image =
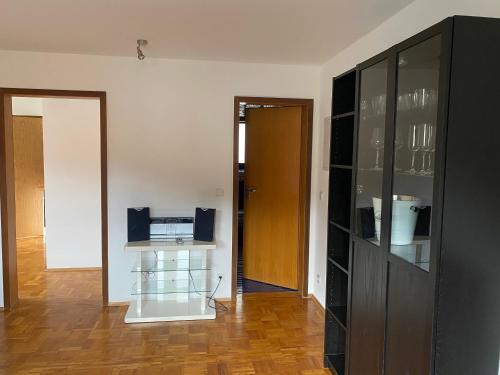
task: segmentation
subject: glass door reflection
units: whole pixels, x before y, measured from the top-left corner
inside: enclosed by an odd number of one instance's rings
[[[437,112],[441,42],[441,36],[436,36],[400,53],[398,57],[397,86],[397,105],[394,154],[391,238],[391,253],[404,259],[429,272],[430,253],[431,221],[434,175],[434,156],[436,140]],[[403,140],[407,140],[407,147],[401,146]]]
[[[356,175],[356,197],[355,206],[356,234],[361,237],[379,246],[380,242],[382,195],[384,138],[385,133],[386,115],[388,61],[384,60],[361,71],[360,76],[359,119],[357,168]]]

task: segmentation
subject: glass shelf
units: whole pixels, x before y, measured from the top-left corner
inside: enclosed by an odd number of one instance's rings
[[[394,172],[394,174],[400,176],[419,177],[431,179],[435,176],[432,174],[426,174],[426,175],[418,173],[412,173],[408,170],[399,170]],[[363,172],[369,172],[380,173],[384,172],[382,168],[378,169],[372,168],[359,168],[358,171]]]
[[[357,169],[359,170],[357,171],[368,172],[376,172],[381,173],[383,172],[383,168],[367,168],[361,167]]]
[[[406,245],[397,245],[391,244],[391,254],[403,259],[408,262],[428,272],[430,271],[430,237],[415,237],[414,241],[410,244]]]
[[[188,293],[206,293],[211,291],[204,279],[192,278],[194,279],[181,279],[159,280],[153,280],[143,281],[140,288],[139,289],[136,282],[132,289],[132,295],[161,294]]]
[[[134,267],[131,272],[143,272],[147,273],[154,272],[161,272],[190,271],[188,270],[195,271],[208,270],[212,269],[207,265],[203,265],[203,259],[199,257],[188,259],[167,259],[155,261],[151,259],[147,260],[143,260],[141,265],[137,264]]]
[[[404,171],[395,171],[395,175],[403,176],[418,177],[427,178],[431,179],[435,176],[432,174],[425,175],[423,174],[417,174],[419,173],[414,174],[408,171]]]

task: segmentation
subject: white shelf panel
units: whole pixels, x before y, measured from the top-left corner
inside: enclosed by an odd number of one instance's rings
[[[202,293],[207,293],[211,291],[204,279],[193,278],[192,280],[187,278],[185,279],[153,280],[143,281],[139,289],[137,282],[132,289],[132,295],[162,294],[189,293],[197,294],[197,292]],[[190,277],[187,274],[186,277]]]
[[[211,270],[206,264],[204,266],[203,258],[199,257],[194,257],[190,259],[176,259],[174,258],[155,261],[154,259],[147,260],[143,260],[140,264],[136,264],[132,270],[132,272],[159,272],[182,271],[186,271],[193,270],[191,271]]]
[[[140,323],[164,321],[200,320],[216,318],[216,310],[210,307],[205,300],[198,298],[190,298],[187,302],[146,300],[141,302],[140,312],[138,312],[136,301],[131,302],[125,317],[125,323]]]
[[[127,242],[125,246],[125,251],[140,252],[163,251],[197,250],[207,250],[216,249],[216,242],[211,242],[192,240],[187,240],[182,243],[178,243],[174,241],[165,241],[149,240],[145,241]]]

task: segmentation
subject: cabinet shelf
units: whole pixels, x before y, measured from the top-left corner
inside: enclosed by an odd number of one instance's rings
[[[342,307],[347,305],[348,289],[348,280],[349,276],[343,271],[338,267],[330,262],[328,262],[327,267],[327,288],[328,288],[326,296],[326,307],[332,309],[335,307]]]
[[[335,307],[327,308],[327,309],[344,330],[346,330],[347,308],[347,306],[337,306],[339,307]]]
[[[355,112],[353,111],[349,112],[348,112],[335,115],[332,117],[334,120],[343,118],[348,117],[354,116],[355,114]]]
[[[356,72],[353,70],[339,77],[335,78],[333,90],[332,95],[332,100],[334,104],[332,111],[332,115],[335,116],[342,114],[353,112],[355,104]]]
[[[329,218],[346,229],[350,226],[350,209],[352,182],[352,171],[347,169],[337,169],[335,168],[330,171],[330,183],[329,206]]]
[[[332,169],[333,168],[336,168],[352,170],[352,165],[333,164],[331,164]]]
[[[342,115],[341,117],[336,117],[332,120],[331,137],[331,149],[330,160],[331,164],[346,165],[352,165],[352,148],[354,129],[354,117]]]
[[[345,264],[346,261],[347,260],[340,257],[334,258],[328,257],[328,260],[332,263],[339,269],[345,273],[347,275],[349,274],[348,270],[341,264]]]
[[[390,254],[395,256],[427,272],[431,271],[430,270],[430,238],[422,236],[423,237],[415,237],[415,240],[411,243],[407,245],[397,245],[391,244],[390,249]]]
[[[394,172],[394,175],[406,177],[417,178],[422,178],[433,179],[434,175],[424,175],[416,173],[416,174],[409,173],[408,171],[402,170]],[[358,168],[357,170],[360,172],[366,172],[380,174],[383,172],[382,168],[378,169],[370,168]]]
[[[397,112],[398,120],[403,121],[413,121],[418,118],[421,121],[430,120],[434,120],[437,107],[434,105],[424,108],[425,109],[420,108],[398,109]]]
[[[345,355],[343,354],[336,354],[332,355],[325,355],[325,358],[327,362],[327,366],[338,375],[343,375],[345,372]]]
[[[325,315],[325,346],[324,350],[325,356],[325,365],[330,368],[335,370],[339,375],[343,373],[345,362],[346,338],[346,329],[340,325],[338,321],[328,309]]]
[[[332,220],[330,220],[329,223],[341,230],[345,232],[350,233],[350,230],[347,228],[339,224]]]

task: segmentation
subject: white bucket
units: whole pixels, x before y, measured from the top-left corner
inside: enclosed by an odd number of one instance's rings
[[[418,212],[421,201],[419,198],[411,196],[401,195],[393,195],[393,203],[391,237],[391,245],[407,245],[412,243],[416,224],[418,216]],[[382,199],[374,197],[372,199],[374,208],[375,230],[376,237],[380,242],[381,214],[381,209]]]
[[[381,210],[382,200],[379,198],[373,197],[372,199],[374,211],[375,229],[375,234],[378,241],[380,241],[381,221]]]

